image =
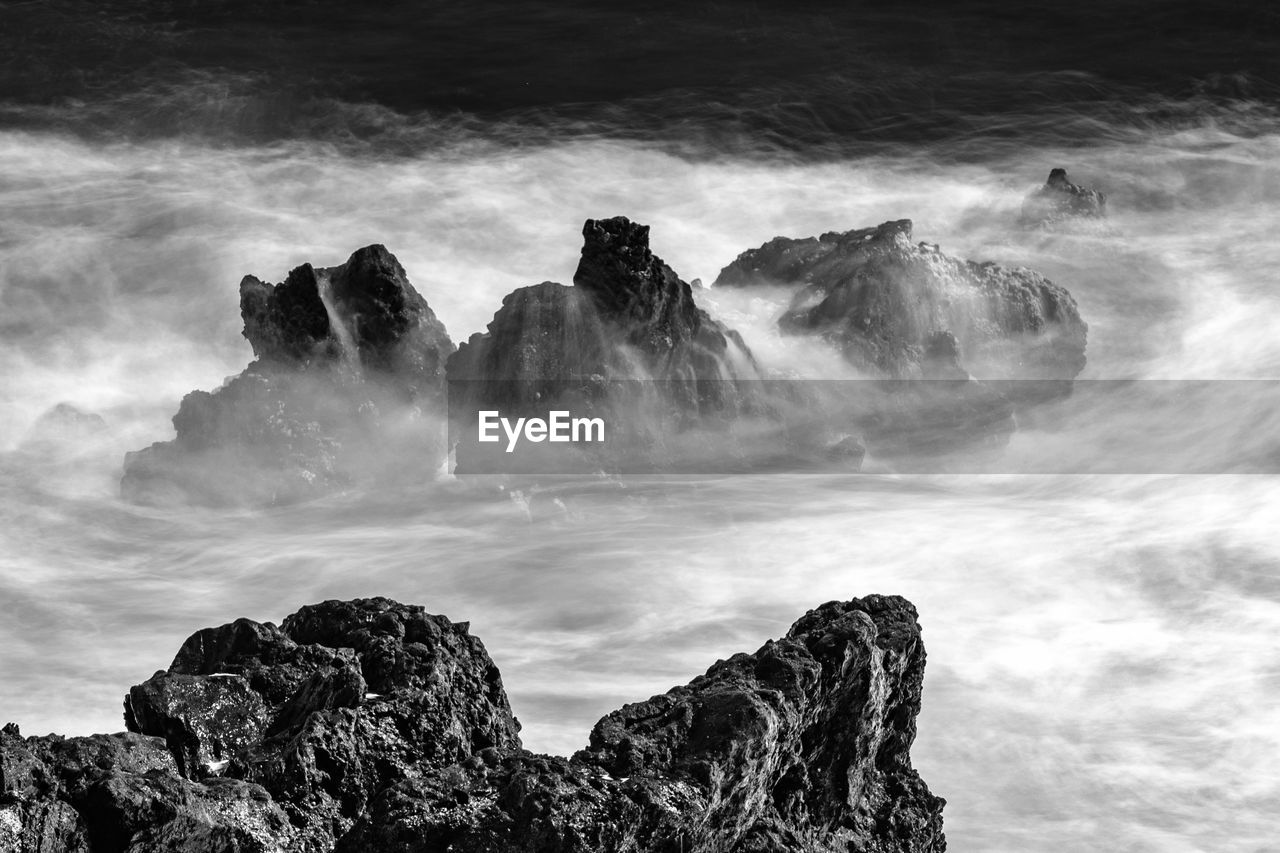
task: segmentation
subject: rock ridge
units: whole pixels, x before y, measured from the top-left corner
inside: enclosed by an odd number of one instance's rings
[[[22,853],[334,851],[525,851],[541,853],[712,851],[945,851],[940,799],[932,794],[909,763],[920,705],[925,655],[915,608],[901,597],[875,595],[816,607],[753,654],[737,653],[684,686],[608,714],[594,726],[587,746],[568,759],[525,751],[496,666],[467,625],[383,598],[330,601],[304,607],[278,625],[244,619],[196,632],[181,646],[170,667],[131,689],[125,700],[126,733],[83,737],[23,737],[13,724],[0,731],[0,849]]]

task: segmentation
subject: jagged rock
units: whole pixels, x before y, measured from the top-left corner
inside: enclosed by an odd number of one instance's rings
[[[161,672],[145,683],[132,688],[126,702],[127,727],[131,730],[165,737],[181,774],[190,778],[201,778],[210,768],[222,766],[234,755],[258,742],[267,724],[266,708],[261,698],[242,677],[229,674],[209,678],[183,674]]]
[[[283,283],[272,286],[248,275],[240,285],[244,333],[258,359],[214,392],[195,391],[185,396],[174,419],[176,438],[127,455],[121,489],[126,498],[142,502],[185,500],[215,504],[274,504],[306,499],[356,482],[393,476],[424,478],[439,465],[445,452],[443,435],[429,418],[443,409],[445,359],[455,350],[445,330],[423,298],[408,281],[401,265],[383,246],[375,245],[356,251],[344,265],[322,270],[306,264],[291,271]]]
[[[519,289],[506,297],[485,333],[473,335],[448,362],[448,379],[529,383],[531,398],[542,383],[571,383],[617,380],[653,380],[715,383],[759,376],[753,357],[739,335],[716,321],[694,303],[691,287],[649,249],[649,227],[617,217],[585,222],[582,256],[571,287],[549,282]]]
[[[448,361],[448,376],[451,381],[504,382],[531,399],[540,396],[548,389],[559,389],[569,382],[599,382],[619,366],[610,334],[587,292],[550,281],[520,288],[507,295],[484,333],[475,333]]]
[[[821,335],[839,347],[849,361],[876,377],[915,378],[925,375],[931,342],[940,334],[949,334],[967,372],[980,379],[1070,380],[1084,368],[1087,328],[1070,293],[1031,270],[953,259],[931,244],[911,242],[912,222],[901,220],[870,228],[800,240],[779,237],[757,249],[745,252],[722,271],[714,286],[740,286],[767,283],[801,286],[778,325],[787,333]]]
[[[511,713],[496,667],[466,626],[382,598],[306,606],[278,626],[243,620],[195,633],[181,648],[169,670],[132,689],[125,703],[128,729],[165,737],[181,773],[198,780],[221,761],[221,772],[258,782],[283,804],[308,849],[326,850],[360,812],[371,795],[392,782],[418,775],[423,767],[447,766],[486,748],[519,748],[518,725]],[[214,760],[195,761],[203,749]]]
[[[1021,212],[1020,223],[1025,227],[1044,226],[1074,218],[1100,218],[1106,216],[1106,197],[1103,193],[1074,184],[1069,181],[1066,170],[1061,168],[1053,168],[1045,184],[1030,195],[1024,203]]]
[[[749,380],[761,377],[757,364],[740,335],[715,320],[695,304],[692,288],[650,250],[648,227],[619,217],[585,222],[583,250],[572,287],[548,281],[509,293],[484,333],[473,335],[448,362],[452,424],[470,425],[458,434],[457,472],[485,470],[483,449],[472,442],[475,411],[496,408],[507,416],[546,416],[551,407],[571,411],[577,416],[601,416],[612,427],[608,452],[586,453],[592,463],[607,467],[655,464],[656,458],[643,458],[654,443],[692,424],[705,425],[709,418],[728,418],[754,404]],[[543,452],[555,459],[552,449],[544,447],[499,457],[501,472],[519,470],[526,455],[533,460],[528,470],[542,470]],[[577,449],[555,448],[576,454]]]
[[[6,727],[0,738],[0,848],[8,853],[149,853],[170,852],[282,853],[289,848],[294,834],[283,812],[260,786],[237,779],[215,779],[201,785],[182,779],[163,740],[130,733],[69,738],[54,735],[22,739],[16,727]]]
[[[797,621],[783,639],[767,643],[753,655],[738,654],[718,664],[685,687],[614,712],[595,725],[588,748],[574,758],[619,776],[689,781],[706,793],[707,812],[688,824],[696,849],[756,851],[801,850],[941,850],[941,800],[931,795],[908,761],[923,680],[924,654],[914,608],[902,598],[870,596],[861,600],[825,605]]]
[[[593,728],[588,747],[567,760],[523,751],[497,670],[468,626],[381,598],[305,606],[280,626],[243,620],[195,633],[180,649],[171,668],[129,693],[127,723],[144,732],[81,738],[23,738],[12,724],[0,732],[0,840],[6,851],[241,853],[275,851],[525,851],[535,853],[774,851],[942,851],[941,799],[933,796],[909,764],[925,661],[915,609],[900,597],[873,596],[811,610],[781,639],[718,663],[690,684],[608,715]],[[215,739],[235,755],[217,772],[192,760]],[[228,692],[209,685],[220,679],[238,685]]]
[[[940,814],[944,801],[931,795],[910,765],[908,751],[915,734],[924,659],[914,608],[900,598],[871,596],[860,601],[827,604],[798,621],[785,638],[719,663],[688,685],[612,713],[595,725],[588,748],[568,760],[530,755],[483,755],[434,775],[385,790],[338,850],[374,849],[412,853],[446,849],[468,853],[498,849],[516,851],[837,851],[944,851]]]
[[[384,246],[376,244],[355,251],[344,265],[318,270],[308,263],[291,271],[284,282],[273,286],[247,275],[240,286],[244,334],[259,359],[268,363],[290,364],[356,359],[362,369],[394,372],[407,391],[416,396],[439,394],[445,360],[454,348],[444,328],[422,296],[412,287],[401,264]]]

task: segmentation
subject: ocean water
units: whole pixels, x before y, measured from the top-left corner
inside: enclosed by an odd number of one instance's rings
[[[1277,15],[1267,6],[1112,3],[1014,14],[991,2],[881,10],[857,4],[658,4],[642,12],[583,4],[504,4],[482,14],[400,3],[374,14],[341,4],[0,4],[10,61],[0,95],[0,715],[28,733],[118,731],[123,692],[165,665],[191,631],[243,616],[276,622],[305,602],[383,594],[471,623],[499,665],[531,750],[570,753],[604,712],[683,682],[734,651],[753,650],[813,605],[870,593],[902,593],[919,607],[929,659],[914,764],[947,802],[945,829],[953,850],[1259,851],[1273,849],[1280,782],[1280,482],[1212,463],[1213,474],[1185,474],[1197,459],[1280,458],[1279,412],[1250,400],[1247,379],[1280,380],[1280,114],[1274,109]],[[483,328],[507,291],[543,280],[571,280],[584,219],[622,214],[650,225],[653,249],[684,277],[709,282],[739,252],[779,235],[804,236],[911,217],[916,235],[953,255],[1033,267],[1073,292],[1090,327],[1086,379],[1220,380],[1221,407],[1172,401],[1167,472],[996,476],[849,474],[557,480],[531,486],[452,477],[263,511],[131,506],[118,497],[123,453],[172,436],[171,418],[186,391],[215,388],[252,357],[239,329],[237,282],[248,272],[273,281],[302,261],[331,266],[372,241],[391,248],[457,341]],[[803,378],[844,378],[849,369],[822,344],[780,337],[773,328],[783,294],[699,291],[701,305],[740,331],[768,369]],[[1149,450],[1153,420],[1085,408],[1059,430],[1019,433],[1010,451],[1025,457],[1102,452],[1115,459]],[[1014,227],[1021,201],[1056,165],[1111,197],[1107,221],[1030,234]],[[38,416],[61,401],[100,415],[105,425],[33,433]],[[79,53],[49,51],[78,38]]]

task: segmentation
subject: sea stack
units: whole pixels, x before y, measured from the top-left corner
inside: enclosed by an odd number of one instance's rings
[[[1106,196],[1101,192],[1072,183],[1069,179],[1066,170],[1062,168],[1053,168],[1050,173],[1046,183],[1027,198],[1021,212],[1020,222],[1023,227],[1043,227],[1077,218],[1101,218],[1106,216]]]
[[[425,299],[414,289],[396,258],[382,245],[372,245],[354,252],[345,264],[325,269],[305,264],[291,271],[282,283],[271,285],[247,275],[239,286],[244,332],[257,359],[213,392],[195,391],[185,396],[174,419],[176,438],[127,455],[121,489],[126,498],[143,503],[190,502],[223,505],[268,505],[303,500],[367,479],[394,475],[428,477],[446,454],[443,420],[446,360],[455,347]]]
[[[721,271],[714,287],[747,287],[766,283],[796,288],[791,304],[778,321],[783,333],[821,336],[837,347],[850,362],[873,378],[925,378],[937,366],[940,342],[946,341],[946,360],[978,379],[1071,380],[1084,368],[1087,327],[1070,292],[1032,270],[957,259],[943,253],[935,244],[913,243],[911,220],[897,220],[874,227],[801,239],[780,237],[741,255]]]

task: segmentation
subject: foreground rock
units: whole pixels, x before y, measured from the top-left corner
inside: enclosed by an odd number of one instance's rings
[[[875,227],[805,239],[777,238],[759,248],[745,252],[721,272],[714,286],[788,285],[799,288],[778,326],[786,333],[820,335],[839,348],[849,361],[872,376],[919,379],[930,374],[931,342],[950,336],[956,368],[979,379],[1071,380],[1084,368],[1087,328],[1070,293],[1031,270],[954,259],[928,243],[911,243],[912,223],[903,219]]]
[[[784,638],[718,663],[689,684],[607,715],[592,730],[587,748],[567,759],[524,752],[496,667],[465,625],[384,599],[330,602],[301,609],[279,626],[243,620],[197,633],[184,644],[170,668],[131,690],[125,704],[129,735],[23,738],[12,725],[0,732],[0,849],[19,851],[370,851],[636,851],[943,851],[942,800],[932,795],[909,763],[926,659],[914,608],[900,597],[873,596],[818,607],[796,622]]]
[[[1020,222],[1024,227],[1046,226],[1077,218],[1103,218],[1106,214],[1106,196],[1100,192],[1071,183],[1064,168],[1054,168],[1043,186],[1031,194],[1024,203],[1021,213]]]
[[[440,464],[445,452],[443,430],[430,422],[443,408],[445,360],[455,349],[445,330],[393,255],[378,244],[356,251],[345,264],[331,268],[297,267],[281,284],[269,285],[249,275],[240,284],[241,315],[256,360],[216,391],[187,394],[173,419],[177,438],[127,455],[122,490],[126,498],[144,502],[193,501],[217,504],[272,504],[304,499],[361,480],[394,474],[422,478]]]

